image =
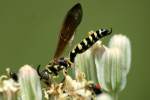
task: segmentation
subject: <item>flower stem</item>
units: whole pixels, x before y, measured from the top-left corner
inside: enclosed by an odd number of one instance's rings
[[[114,93],[116,92],[112,93],[111,92],[112,100],[118,100],[118,93]]]

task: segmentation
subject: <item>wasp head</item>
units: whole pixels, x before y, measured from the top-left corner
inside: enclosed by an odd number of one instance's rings
[[[41,71],[40,70],[41,65],[38,65],[37,70],[37,72],[40,78],[40,80],[44,81],[45,84],[50,85],[51,83],[51,77],[48,71],[45,69]]]

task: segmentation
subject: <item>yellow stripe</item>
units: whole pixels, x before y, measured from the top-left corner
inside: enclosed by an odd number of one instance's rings
[[[50,70],[48,66],[47,65],[46,69],[49,73],[53,72]]]
[[[82,48],[81,44],[78,44],[78,49],[81,50],[82,50]]]
[[[101,34],[101,29],[99,29],[99,32],[100,36],[104,36]]]
[[[57,70],[58,70],[58,66],[56,65],[52,66]]]
[[[83,39],[84,44],[87,46],[87,42],[86,39]]]
[[[94,33],[94,31],[90,31],[89,33],[88,31],[88,35],[90,35]]]
[[[75,53],[75,50],[73,48],[72,53]]]
[[[92,36],[89,36],[90,41],[92,42],[93,40]]]
[[[96,38],[97,38],[97,33],[95,32],[93,33]]]

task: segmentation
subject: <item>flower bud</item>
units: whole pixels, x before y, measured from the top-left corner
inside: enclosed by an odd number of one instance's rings
[[[37,72],[32,67],[28,65],[24,65],[19,71],[19,82],[20,86],[21,98],[23,100],[42,100],[42,96],[40,82]]]
[[[128,75],[128,73],[130,68],[131,62],[131,47],[130,40],[128,39],[129,38],[123,35],[119,34],[120,35],[114,35],[111,39],[109,43],[109,47],[112,48],[117,48],[121,50],[123,57],[122,61],[123,60],[122,64],[123,63],[123,65],[122,65],[124,70],[124,72],[125,70]]]
[[[98,80],[104,90],[110,93],[112,93],[114,94],[119,92],[123,90],[125,87],[127,79],[127,75],[129,71],[130,67],[131,59],[131,49],[130,42],[128,38],[122,35],[117,35],[113,36],[109,43],[109,47],[111,48],[106,48],[104,53],[101,58],[99,55],[95,56],[95,64],[96,64]]]

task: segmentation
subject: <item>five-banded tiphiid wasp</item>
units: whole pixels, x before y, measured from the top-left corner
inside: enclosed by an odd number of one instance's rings
[[[74,34],[77,27],[80,23],[82,18],[82,8],[80,3],[78,3],[72,7],[68,12],[66,16],[59,34],[59,39],[56,51],[54,55],[54,56],[53,60],[48,63],[43,71],[40,71],[40,66],[38,66],[37,71],[41,79],[45,80],[48,83],[49,80],[51,80],[52,76],[56,76],[62,69],[66,69],[65,70],[71,67],[74,62],[76,55],[82,53],[88,49],[95,43],[100,39],[104,37],[105,36],[109,35],[112,31],[111,29],[100,29],[95,32],[90,32],[89,36],[84,39],[70,52],[70,56],[69,58],[61,57],[61,55],[65,48],[68,43]]]

